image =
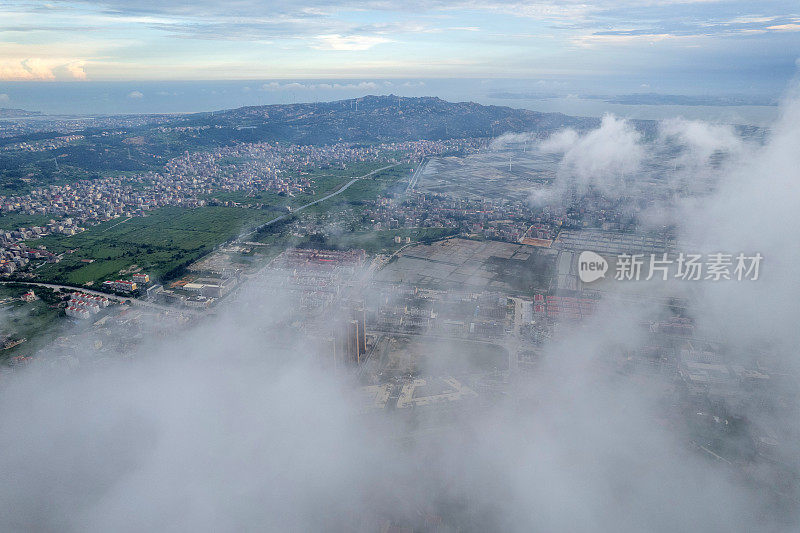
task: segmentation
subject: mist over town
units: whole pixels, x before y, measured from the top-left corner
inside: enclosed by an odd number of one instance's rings
[[[791,232],[800,225],[800,87],[797,76],[800,14],[791,2],[604,2],[374,3],[318,2],[290,7],[270,2],[128,2],[67,0],[46,5],[22,0],[0,7],[0,360],[0,531],[323,531],[394,532],[577,531],[606,532],[741,531],[788,532],[800,529],[800,284],[795,273],[800,257]]]

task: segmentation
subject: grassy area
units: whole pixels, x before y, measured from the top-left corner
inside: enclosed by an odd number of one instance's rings
[[[407,177],[412,167],[408,165],[401,165],[379,172],[374,175],[354,183],[341,194],[307,208],[296,215],[300,217],[312,217],[323,214],[334,214],[351,209],[356,212],[360,211],[365,205],[393,188],[403,186],[398,182]],[[370,235],[377,233],[365,230],[361,232],[354,232],[352,240],[346,243],[338,239],[334,242],[310,243],[319,246],[342,247],[352,246],[356,247],[369,246],[368,250],[377,251],[390,247],[390,243],[397,233],[388,232],[377,236],[373,239]],[[275,244],[280,246],[291,245],[308,245],[308,242],[287,236],[288,225],[292,222],[288,220],[282,224],[275,224],[252,236],[251,240],[269,244]],[[361,174],[354,173],[353,175],[362,175],[371,171],[367,170]],[[380,168],[386,164],[381,164],[376,168]],[[349,180],[342,181],[339,186]],[[325,195],[320,193],[317,197]],[[401,230],[391,230],[396,232]]]
[[[363,162],[351,163],[344,169],[339,168],[331,169],[315,169],[293,175],[309,179],[314,183],[312,190],[293,196],[282,196],[272,192],[266,191],[250,194],[238,191],[234,192],[220,191],[207,195],[205,199],[215,199],[221,201],[236,202],[242,204],[267,204],[279,207],[289,206],[296,207],[313,201],[335,191],[352,178],[361,176],[390,164],[385,162]]]
[[[352,178],[363,176],[371,172],[390,164],[382,160],[381,162],[362,162],[349,164],[346,169],[321,169],[315,171],[306,177],[310,179],[314,182],[313,193],[306,193],[295,196],[292,200],[291,205],[294,206],[302,205],[315,200],[335,191]],[[379,176],[390,170],[385,171],[375,175]]]
[[[412,165],[399,165],[374,174],[367,178],[357,181],[341,194],[319,204],[309,207],[306,212],[314,213],[331,212],[352,208],[356,211],[360,211],[366,203],[370,202],[379,196],[401,186],[399,182],[408,177],[412,169]],[[379,165],[378,168],[386,165]]]
[[[38,349],[47,344],[60,332],[60,310],[49,305],[40,299],[36,301],[28,303],[22,301],[18,298],[31,288],[27,286],[3,284],[0,288],[0,337],[9,336],[12,340],[27,339],[25,342],[6,350],[0,350],[0,363],[5,363],[12,357],[18,355],[30,355]],[[33,288],[38,294],[48,289]]]
[[[155,279],[169,280],[181,275],[186,266],[213,250],[215,246],[236,237],[247,229],[275,218],[280,213],[271,209],[250,209],[239,207],[210,206],[198,209],[164,208],[151,212],[145,217],[112,220],[89,228],[83,233],[72,236],[52,235],[28,243],[64,255],[60,263],[46,264],[35,270],[39,280],[79,285],[94,284],[124,276],[119,272],[136,265]],[[369,178],[358,181],[340,195],[307,209],[311,215],[351,208],[357,209],[393,187],[410,172],[410,166],[404,165],[382,171]],[[358,163],[343,169],[320,170],[314,177],[315,192],[291,198],[280,197],[271,193],[249,198],[249,203],[285,204],[302,205],[336,190],[353,177],[360,176],[387,165],[385,163]],[[434,239],[445,235],[442,229],[394,230],[382,232],[365,231],[348,235],[341,244],[332,242],[331,246],[356,247],[377,251],[396,249],[395,236],[411,236],[413,240]],[[266,231],[260,240],[272,238],[277,246],[288,243],[277,226],[274,231]]]
[[[45,245],[51,251],[64,254],[63,261],[53,264],[47,264],[35,271],[42,281],[57,281],[81,285],[91,281],[96,283],[119,276],[119,271],[137,265],[156,279],[169,279],[179,274],[185,266],[211,251],[216,245],[236,237],[244,229],[273,217],[269,212],[259,210],[216,206],[196,209],[170,207],[157,210],[144,217],[117,219],[94,226],[75,236],[53,235],[31,242],[36,245]]]
[[[16,230],[22,227],[42,226],[47,224],[53,217],[50,215],[30,215],[22,213],[11,213],[0,216],[0,230],[10,231],[11,230]]]
[[[411,242],[431,242],[455,234],[457,230],[450,228],[405,228],[401,229],[363,231],[345,234],[330,242],[340,248],[361,248],[370,253],[393,252],[404,245],[406,237],[410,238]],[[397,236],[401,237],[401,243],[394,242]]]
[[[303,238],[292,237],[285,232],[273,231],[259,236],[258,241],[271,246],[258,248],[254,251],[262,257],[272,257],[289,246],[330,249],[363,249],[369,253],[391,253],[405,245],[405,237],[409,237],[412,243],[429,243],[454,234],[458,231],[450,228],[404,228],[389,230],[367,230],[347,233],[336,236],[324,236],[320,234],[307,235]],[[401,237],[401,243],[394,242],[396,235]]]

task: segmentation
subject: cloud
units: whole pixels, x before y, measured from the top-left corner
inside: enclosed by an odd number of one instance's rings
[[[787,24],[768,26],[767,29],[777,31],[793,32],[800,31],[800,24],[794,23]]]
[[[617,49],[621,56],[601,55],[591,58],[596,69],[614,75],[642,65],[641,50],[660,43],[669,52],[645,66],[652,72],[669,63],[697,59],[687,48],[704,44],[703,52],[744,79],[755,49],[781,57],[781,79],[788,77],[789,47],[783,42],[797,20],[787,0],[768,7],[734,7],[728,2],[716,2],[711,10],[707,2],[563,1],[516,1],[464,2],[455,0],[402,2],[374,0],[364,3],[323,1],[294,5],[272,1],[240,0],[224,4],[203,0],[187,4],[181,1],[127,3],[120,0],[71,2],[51,2],[46,9],[25,1],[12,13],[17,19],[6,24],[17,35],[36,35],[37,47],[55,56],[67,50],[91,64],[90,76],[97,78],[200,78],[204,76],[260,79],[266,76],[297,76],[296,64],[311,66],[302,70],[321,77],[366,77],[372,65],[380,65],[385,75],[417,77],[429,70],[440,76],[442,63],[459,78],[470,72],[478,78],[490,73],[524,77],[549,72],[586,74],[583,54],[575,48]],[[234,45],[216,48],[205,41],[193,46],[162,47],[161,38],[255,43],[256,49],[269,50],[269,65],[251,50],[242,56]],[[309,59],[309,50],[370,52],[368,60],[344,65],[329,62],[327,57]],[[79,27],[84,38],[69,43],[64,40],[70,29]],[[481,52],[463,63],[465,45],[480,47]],[[30,79],[30,75],[16,71],[11,79]],[[537,56],[523,62],[514,58],[532,53]],[[156,66],[149,62],[155,53],[163,56]],[[757,39],[764,47],[751,47],[745,43]],[[421,46],[426,48],[425,61],[419,62]],[[545,52],[549,49],[558,49],[556,56]],[[740,40],[716,41],[734,36]],[[477,11],[481,24],[474,25]],[[207,68],[213,56],[214,68]],[[153,68],[137,68],[143,63]]]
[[[36,57],[21,59],[0,59],[0,80],[17,81],[44,81],[60,79],[75,79],[82,80],[87,78],[84,69],[85,61],[79,60],[64,61],[63,59],[52,59]]]
[[[337,34],[330,34],[328,35],[319,35],[315,37],[316,43],[312,45],[312,48],[323,50],[350,51],[362,51],[367,50],[377,45],[390,42],[392,41],[387,38],[378,36],[358,35],[353,35],[345,36]]]
[[[539,148],[542,152],[563,154],[559,169],[559,179],[564,186],[577,186],[581,191],[592,185],[607,193],[623,186],[626,175],[630,177],[640,168],[645,153],[641,143],[641,134],[625,120],[606,113],[601,122],[600,127],[587,133],[581,134],[573,130],[566,130],[555,134],[539,144]]]
[[[574,129],[564,129],[553,134],[549,137],[539,143],[539,148],[542,152],[549,153],[563,153],[575,145],[581,136]]]
[[[87,346],[75,357],[54,349],[41,360],[52,362],[15,375],[0,390],[5,409],[0,430],[0,503],[16,512],[0,516],[3,530],[117,531],[248,530],[269,524],[272,529],[286,531],[352,531],[355,524],[381,524],[392,516],[411,522],[426,514],[478,525],[477,530],[641,530],[661,507],[667,491],[673,512],[657,514],[664,531],[688,529],[727,530],[750,517],[749,493],[682,448],[673,434],[652,421],[648,396],[620,380],[604,382],[597,363],[604,340],[633,342],[627,318],[601,323],[565,342],[550,345],[537,378],[520,377],[520,394],[512,403],[430,417],[423,412],[362,414],[348,378],[323,370],[324,353],[314,350],[297,330],[287,331],[283,318],[287,301],[274,299],[261,278],[248,285],[236,301],[205,322],[175,333],[174,339],[155,338],[123,359],[97,364],[90,331],[77,339]],[[70,372],[59,371],[59,362],[69,362]]]
[[[75,332],[76,354],[55,345],[36,357],[41,363],[7,377],[0,391],[4,412],[0,432],[0,503],[15,513],[0,514],[0,529],[48,531],[238,531],[268,528],[281,531],[375,531],[390,521],[413,524],[444,522],[440,530],[505,531],[753,531],[785,517],[778,512],[764,513],[764,490],[741,483],[728,467],[691,452],[687,431],[663,417],[663,409],[672,402],[668,377],[651,372],[632,377],[607,371],[615,351],[631,350],[642,341],[639,324],[651,311],[633,304],[609,311],[543,347],[535,373],[516,375],[508,396],[470,406],[365,413],[373,399],[364,402],[356,379],[325,367],[328,354],[285,320],[292,302],[271,292],[270,274],[261,273],[213,315],[194,325],[175,324],[169,335],[147,335],[149,324],[135,334],[145,342],[118,358],[95,342],[96,331]],[[104,337],[106,343],[132,334],[121,325]],[[431,356],[445,356],[449,346],[424,345]],[[315,331],[321,324],[308,321],[302,331]],[[473,368],[457,379],[472,379]]]
[[[782,103],[780,118],[770,129],[764,142],[739,150],[724,166],[724,170],[716,181],[713,194],[697,210],[695,202],[687,201],[681,216],[685,239],[695,246],[701,245],[703,251],[760,252],[764,257],[764,277],[758,284],[732,287],[730,283],[711,284],[705,289],[698,314],[738,345],[778,345],[786,355],[782,363],[800,372],[800,360],[795,356],[800,337],[796,324],[800,317],[796,303],[800,298],[800,286],[797,282],[797,266],[800,262],[800,248],[789,244],[794,238],[792,229],[800,225],[800,217],[796,206],[800,204],[800,189],[796,186],[800,165],[800,98],[794,97]]]
[[[533,141],[542,153],[560,155],[555,186],[550,189],[536,191],[530,201],[541,206],[542,199],[551,200],[577,192],[582,195],[592,188],[612,198],[641,195],[648,195],[653,207],[641,216],[646,217],[656,214],[660,217],[672,209],[668,204],[676,193],[682,196],[693,194],[705,196],[727,170],[725,163],[744,157],[753,150],[752,143],[743,139],[733,126],[679,118],[666,119],[658,123],[654,135],[644,136],[630,122],[606,114],[597,128],[584,132],[567,129],[561,130],[542,140],[528,133],[525,141]],[[503,135],[498,141],[508,139],[520,143],[523,137]]]
[[[76,80],[86,80],[87,77],[84,69],[85,65],[85,61],[80,61],[67,64],[65,67],[68,73]]]
[[[324,90],[374,90],[379,88],[378,82],[370,81],[363,81],[356,83],[323,83],[289,82],[271,82],[261,85],[260,90],[265,91],[290,91],[303,90],[307,91]]]
[[[56,78],[53,70],[55,66],[52,61],[39,58],[28,58],[19,60],[5,60],[0,63],[0,80],[51,80]]]
[[[128,93],[127,98],[132,99],[138,100],[144,98],[144,94],[137,90],[135,90]]]
[[[2,93],[0,93],[0,104],[6,104],[10,102],[10,98],[8,94]]]
[[[729,125],[710,124],[706,122],[679,118],[663,120],[659,125],[659,132],[662,142],[675,142],[686,150],[686,155],[702,164],[706,164],[711,156],[721,152],[729,154],[739,149],[744,145],[740,136],[736,134],[733,127]]]
[[[573,38],[573,43],[582,47],[591,47],[597,45],[612,45],[639,44],[643,43],[648,44],[654,44],[662,41],[689,40],[699,37],[695,35],[678,35],[667,33],[635,33],[613,32],[602,33],[598,32],[587,35],[581,35]]]

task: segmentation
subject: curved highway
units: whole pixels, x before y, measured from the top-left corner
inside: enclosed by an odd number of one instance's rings
[[[309,207],[341,194],[357,181],[368,177],[376,173],[399,165],[399,163],[388,165],[374,170],[362,176],[355,177],[350,180],[343,186],[338,189],[334,192],[330,193],[325,196],[305,204],[299,207],[292,209],[291,213],[283,214],[259,226],[250,232],[245,236],[239,238],[236,242],[240,242],[248,238],[259,231],[275,223],[288,218],[292,214],[297,213]]]
[[[0,284],[10,284],[8,283],[45,287],[49,288],[76,291],[96,296],[100,296],[123,303],[128,302],[132,304],[150,308],[162,311],[177,312],[175,313],[198,315],[196,311],[189,309],[180,309],[145,301],[131,297],[120,296],[104,292],[89,289],[85,287],[41,282],[19,281],[11,280],[9,281],[0,281]]]

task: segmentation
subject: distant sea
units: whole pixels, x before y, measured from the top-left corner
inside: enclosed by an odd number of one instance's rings
[[[96,115],[154,113],[183,113],[229,109],[243,106],[336,100],[360,97],[370,94],[395,94],[405,96],[435,96],[452,101],[472,101],[488,105],[498,105],[579,116],[602,116],[605,112],[628,118],[657,119],[679,116],[716,122],[763,125],[770,123],[777,116],[778,108],[773,105],[631,105],[607,102],[602,97],[581,95],[607,94],[602,88],[587,86],[581,91],[544,91],[542,81],[514,80],[393,79],[389,80],[272,80],[131,82],[0,82],[0,107],[24,109],[54,115]],[[609,100],[617,94],[609,94]]]

